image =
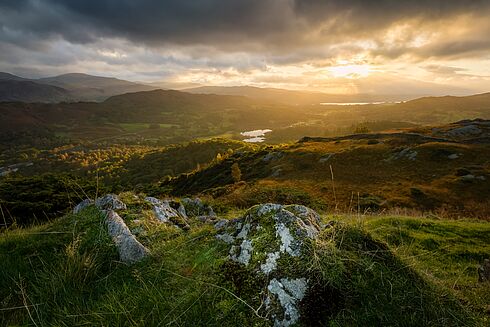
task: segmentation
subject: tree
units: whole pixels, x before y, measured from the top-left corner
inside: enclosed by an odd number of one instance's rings
[[[232,177],[235,183],[239,182],[241,179],[241,171],[237,162],[235,162],[231,167],[231,171]]]

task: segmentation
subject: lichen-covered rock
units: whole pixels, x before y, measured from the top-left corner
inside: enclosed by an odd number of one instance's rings
[[[307,280],[304,278],[293,279],[283,278],[280,281],[274,278],[270,282],[268,286],[268,291],[275,297],[275,301],[280,302],[278,303],[284,310],[283,319],[277,318],[274,322],[274,326],[289,326],[297,322],[300,317],[300,313],[298,309],[298,302],[303,299],[307,290]],[[266,306],[270,307],[272,303],[269,296],[266,302]]]
[[[73,208],[73,213],[76,214],[77,214],[87,207],[94,204],[94,201],[91,199],[86,199],[82,201],[77,205]]]
[[[229,258],[257,277],[257,292],[267,294],[265,300],[266,308],[273,319],[275,326],[289,326],[295,324],[300,318],[299,304],[308,290],[308,277],[302,269],[302,262],[308,258],[311,241],[316,238],[322,227],[319,215],[315,211],[300,205],[292,205],[264,204],[250,208],[240,220],[229,223],[227,228],[216,237],[232,245],[229,251]],[[268,281],[267,283],[260,285],[260,280]]]
[[[125,210],[127,209],[126,204],[121,201],[117,195],[111,194],[107,194],[106,196],[100,197],[95,200],[95,206],[101,210]]]
[[[203,203],[199,198],[189,199],[191,198],[185,198],[181,200],[181,203],[185,209],[187,216],[192,217],[203,216],[207,216],[216,217],[216,215],[211,206],[208,205]]]
[[[134,236],[129,229],[121,217],[117,213],[112,210],[107,210],[106,215],[106,223],[109,233],[117,247],[120,258],[121,261],[132,264],[139,261],[146,257],[149,252]]]
[[[185,229],[189,229],[189,226],[186,220],[185,211],[181,210],[176,209],[171,206],[170,201],[165,200],[161,200],[153,197],[146,197],[145,200],[149,202],[153,205],[153,209],[156,216],[159,221],[163,223],[171,223],[181,228]]]

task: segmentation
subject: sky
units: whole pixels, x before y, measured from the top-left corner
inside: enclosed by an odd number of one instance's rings
[[[156,82],[177,88],[198,85],[247,85],[319,91],[330,93],[401,93],[466,94],[490,91],[490,0],[209,0],[0,0],[0,70],[25,77],[43,77],[71,72],[77,72],[145,82]]]

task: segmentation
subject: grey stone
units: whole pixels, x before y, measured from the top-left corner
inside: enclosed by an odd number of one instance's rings
[[[82,210],[89,206],[94,204],[94,201],[91,199],[86,199],[82,201],[73,208],[73,213],[76,214],[80,213]]]
[[[275,302],[279,302],[279,304],[282,308],[282,317],[280,317],[274,312],[272,313],[274,320],[274,326],[281,327],[285,327],[290,326],[298,322],[300,316],[298,304],[304,297],[308,287],[306,278],[300,278],[296,279],[282,278],[280,281],[274,278],[269,282],[268,289],[271,295],[275,297]],[[267,303],[274,303],[269,296]]]
[[[461,176],[461,180],[464,181],[472,181],[476,178],[475,175],[471,174],[466,174],[468,175]]]
[[[276,270],[277,266],[277,261],[280,257],[280,252],[272,252],[267,254],[267,258],[265,263],[261,265],[261,271],[265,274],[267,275],[273,271]]]
[[[225,233],[216,235],[216,236],[217,239],[226,242],[224,243],[232,244],[235,240],[235,238],[229,234],[227,233]]]
[[[203,203],[199,198],[189,199],[191,198],[185,198],[180,201],[182,205],[185,209],[185,211],[189,217],[202,216],[216,216],[216,215],[211,206],[208,205]]]
[[[325,163],[331,159],[334,155],[335,154],[330,153],[325,155],[324,154],[321,158],[320,156],[319,162],[321,163]]]
[[[106,223],[109,234],[113,240],[117,248],[119,255],[121,261],[131,264],[139,261],[148,255],[149,251],[136,239],[120,216],[112,210],[107,210],[106,219]]]
[[[239,247],[235,246],[231,246],[233,247],[230,249],[230,256],[232,260],[242,264],[244,265],[248,265],[250,260],[253,249],[251,240],[243,240],[240,246]]]
[[[455,160],[453,159],[457,159],[459,158],[459,154],[452,154],[448,156],[448,159]]]
[[[477,126],[473,124],[472,124],[461,127],[452,129],[451,130],[447,132],[447,135],[451,137],[470,137],[481,134],[482,130]]]
[[[146,197],[145,200],[149,202],[153,205],[153,209],[156,216],[159,221],[163,223],[171,223],[179,227],[188,230],[189,226],[186,220],[186,216],[183,216],[178,210],[171,207],[169,200],[162,200],[152,197]]]
[[[405,148],[404,148],[400,151],[392,155],[387,159],[385,160],[390,161],[402,159],[406,159],[414,161],[416,158],[418,154],[418,152],[408,147],[407,147]]]
[[[290,205],[286,206],[270,203],[251,207],[242,218],[233,223],[229,223],[225,228],[226,232],[221,233],[217,238],[230,244],[229,256],[230,260],[247,267],[251,274],[266,275],[271,278],[270,283],[263,285],[258,285],[257,293],[270,293],[266,300],[266,306],[269,313],[274,319],[274,326],[289,326],[295,324],[300,318],[298,305],[308,289],[308,284],[306,276],[290,276],[287,272],[292,270],[287,266],[291,261],[287,258],[296,258],[294,262],[298,262],[308,256],[309,247],[304,243],[316,238],[321,228],[320,216],[309,208],[299,205]]]
[[[262,159],[262,161],[267,162],[269,162],[275,160],[281,159],[284,155],[282,152],[268,152]]]
[[[229,220],[226,219],[222,219],[220,220],[214,224],[214,228],[218,230],[219,230],[225,227],[229,224]]]
[[[485,259],[482,265],[478,267],[479,282],[490,282],[490,259]]]
[[[97,198],[95,202],[95,206],[101,210],[126,210],[127,208],[125,204],[121,201],[117,195],[112,194],[108,194],[104,196]]]

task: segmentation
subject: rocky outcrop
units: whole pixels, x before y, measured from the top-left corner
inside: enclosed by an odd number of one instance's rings
[[[483,131],[477,126],[474,124],[470,124],[465,126],[452,129],[447,132],[446,131],[447,136],[454,138],[464,138],[476,136],[480,135]]]
[[[218,234],[217,238],[231,245],[229,252],[229,260],[245,268],[251,274],[256,276],[251,278],[264,283],[257,282],[257,294],[268,294],[264,300],[265,308],[273,319],[275,326],[289,326],[298,322],[300,318],[300,304],[309,288],[308,276],[306,272],[301,273],[303,265],[299,263],[308,257],[309,251],[308,243],[315,239],[322,227],[319,215],[315,211],[300,205],[292,205],[286,206],[275,204],[265,204],[251,207],[243,217],[234,222],[227,223],[228,227]]]
[[[95,201],[91,199],[85,199],[75,206],[73,210],[73,214],[77,214],[89,206],[94,205],[101,210],[126,210],[127,208],[125,204],[121,201],[117,195],[112,194],[108,194],[104,196],[97,198]]]
[[[152,197],[146,197],[145,200],[149,202],[153,205],[153,209],[156,217],[160,222],[165,223],[170,223],[184,229],[189,229],[189,225],[187,221],[187,217],[185,208],[181,205],[177,203],[174,204],[174,207],[171,206],[171,202],[167,200],[162,200]]]
[[[109,194],[99,198],[94,201],[90,199],[85,199],[72,209],[74,214],[78,214],[87,207],[94,205],[105,214],[105,223],[107,227],[108,234],[110,235],[116,246],[119,254],[120,260],[126,263],[131,264],[139,261],[148,255],[149,251],[138,241],[127,226],[124,221],[114,210],[127,210],[126,204],[121,201],[117,195]]]
[[[136,239],[120,216],[114,210],[108,210],[106,216],[106,223],[109,235],[110,235],[116,246],[119,254],[120,260],[126,263],[132,264],[141,260],[148,255],[149,251]]]
[[[127,209],[126,204],[121,201],[117,195],[111,194],[107,194],[106,196],[100,197],[95,200],[95,206],[101,210],[125,210]]]

